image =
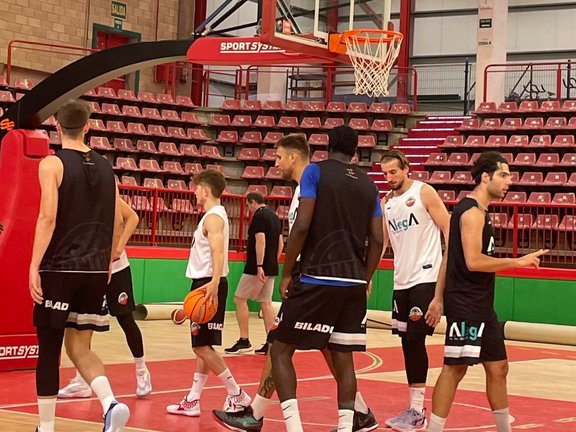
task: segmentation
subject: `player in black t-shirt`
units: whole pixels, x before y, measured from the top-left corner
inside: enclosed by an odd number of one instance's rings
[[[438,280],[435,297],[426,315],[427,322],[434,326],[438,324],[444,306],[447,321],[444,366],[436,384],[433,395],[433,407],[428,432],[442,432],[459,383],[466,373],[468,366],[482,363],[486,373],[487,395],[494,416],[497,432],[510,432],[509,408],[506,384],[508,365],[503,332],[494,310],[495,272],[516,267],[539,267],[540,257],[549,251],[542,250],[517,258],[493,258],[495,248],[493,227],[487,208],[492,200],[503,198],[511,184],[511,177],[507,161],[500,153],[491,151],[482,154],[471,169],[476,188],[458,203],[451,217],[449,242]]]
[[[237,287],[234,298],[234,302],[236,306],[236,314],[240,332],[240,338],[232,347],[224,349],[226,353],[235,354],[251,351],[251,345],[249,339],[249,313],[247,299],[253,299],[260,303],[266,332],[270,330],[275,317],[272,305],[272,297],[275,278],[278,274],[278,261],[283,249],[282,227],[280,219],[272,210],[265,205],[264,197],[259,192],[251,192],[246,197],[247,207],[253,215],[248,231],[247,258],[244,270]],[[268,350],[268,343],[264,344],[256,353],[266,355]]]

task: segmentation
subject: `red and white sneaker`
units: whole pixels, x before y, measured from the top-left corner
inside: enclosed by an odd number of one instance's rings
[[[227,412],[237,412],[242,411],[246,408],[250,406],[251,402],[250,396],[242,389],[240,389],[240,393],[237,395],[228,395],[226,398],[223,409]]]
[[[188,401],[186,396],[177,404],[173,404],[166,407],[167,412],[172,414],[189,416],[192,417],[196,417],[201,415],[200,406],[200,399],[195,399],[191,401]]]

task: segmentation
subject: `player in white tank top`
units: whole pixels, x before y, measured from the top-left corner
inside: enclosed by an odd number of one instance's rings
[[[397,416],[387,420],[386,425],[396,430],[420,430],[426,428],[424,401],[428,367],[428,358],[425,341],[427,335],[433,334],[433,328],[428,325],[425,315],[434,298],[436,283],[442,262],[441,230],[447,240],[449,225],[449,215],[437,192],[430,185],[409,179],[409,164],[404,154],[396,149],[383,154],[381,165],[382,171],[392,191],[381,200],[384,216],[384,233],[385,245],[390,242],[394,255],[394,285],[392,323],[392,331],[401,337],[410,395],[410,406]]]

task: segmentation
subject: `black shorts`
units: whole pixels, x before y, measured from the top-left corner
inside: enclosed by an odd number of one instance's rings
[[[504,340],[504,333],[503,326],[494,318],[484,321],[480,321],[461,319],[453,319],[447,315],[447,323],[445,341],[444,364],[451,365],[462,365],[460,364],[473,365],[485,362],[507,360],[507,355]]]
[[[424,316],[430,303],[434,299],[435,283],[422,283],[407,289],[395,290],[393,292],[392,329],[392,333],[402,336],[411,333],[416,333],[430,335],[434,334],[434,328],[427,324]]]
[[[107,306],[111,316],[122,316],[127,315],[135,310],[135,306],[130,266],[124,269],[112,274],[111,281],[108,287],[106,298]]]
[[[268,340],[272,342],[277,341],[303,348],[314,349],[328,349],[345,352],[358,351],[366,351],[366,331],[367,305],[366,286],[362,285],[346,286],[348,287],[304,283],[298,282],[293,287],[290,297],[283,302],[281,309],[270,331]]]
[[[220,281],[218,289],[218,306],[217,311],[213,319],[207,323],[201,324],[191,322],[190,325],[192,347],[222,345],[222,333],[224,322],[226,306],[226,302],[228,291],[228,284],[227,280],[224,276]],[[210,282],[211,278],[203,278],[201,279],[195,279],[192,283],[190,291],[197,289]]]
[[[79,330],[92,330],[101,332],[109,330],[109,317],[105,302],[105,295],[108,285],[108,273],[77,273],[55,272],[40,272],[41,284],[44,299],[42,304],[35,304],[33,315],[34,326],[55,329],[62,329],[66,327],[75,328]]]

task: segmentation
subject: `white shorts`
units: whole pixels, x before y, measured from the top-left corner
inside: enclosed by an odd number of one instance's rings
[[[243,299],[250,299],[255,300],[258,302],[271,302],[274,286],[275,276],[270,276],[266,277],[265,282],[261,282],[257,275],[242,274],[235,295],[236,296]]]

